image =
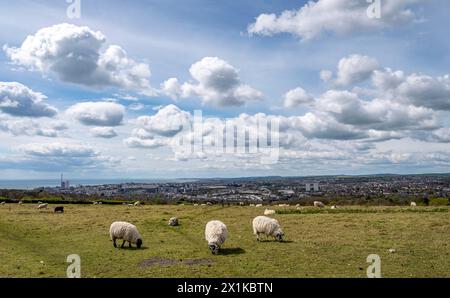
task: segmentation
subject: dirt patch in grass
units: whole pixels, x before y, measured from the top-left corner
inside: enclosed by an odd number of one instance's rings
[[[212,265],[214,261],[207,259],[192,259],[180,260],[170,259],[158,258],[154,257],[156,258],[152,258],[145,260],[144,260],[137,265],[142,268],[154,266],[165,266],[184,265],[190,266],[197,265]]]

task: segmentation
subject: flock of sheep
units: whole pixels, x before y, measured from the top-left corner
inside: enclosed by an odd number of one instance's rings
[[[284,233],[279,222],[275,219],[267,216],[276,214],[275,210],[266,209],[264,212],[264,216],[258,216],[253,219],[252,225],[254,234],[259,242],[260,240],[260,235],[266,235],[266,237],[272,237],[279,242],[283,241]],[[112,223],[110,227],[110,238],[113,242],[114,247],[117,247],[116,240],[123,240],[121,247],[122,249],[128,241],[130,248],[134,244],[137,248],[141,248],[143,241],[141,236],[136,226],[130,223],[121,221],[117,221]],[[228,231],[227,227],[222,221],[216,220],[212,220],[207,223],[205,229],[205,239],[207,242],[209,248],[213,254],[218,254],[222,245],[223,245],[228,236]],[[169,226],[177,226],[179,223],[177,218],[174,217],[169,220]],[[325,204],[319,201],[314,201],[313,206],[319,208],[324,208]],[[37,209],[48,209],[48,204],[46,203],[39,202]],[[64,207],[59,206],[54,208],[54,211],[64,213]],[[130,206],[142,206],[139,201],[132,204],[123,204]],[[101,205],[103,202],[94,202],[93,205]],[[411,202],[411,206],[413,207],[417,206],[416,202]],[[254,205],[254,204],[250,206],[262,207],[262,204]],[[330,209],[337,209],[337,205],[333,205]],[[281,207],[290,206],[285,204],[280,204]],[[5,202],[1,202],[0,205],[5,205]],[[20,206],[23,202],[19,202]]]
[[[117,247],[116,240],[122,240],[121,248],[124,248],[127,241],[130,248],[134,245],[138,248],[142,247],[143,242],[142,238],[136,226],[130,223],[121,221],[117,221],[112,223],[110,227],[110,238],[113,242],[113,246]],[[218,254],[222,245],[223,245],[228,236],[228,230],[226,225],[222,221],[216,220],[212,220],[207,223],[205,229],[205,239],[207,242],[209,248],[213,254]],[[265,216],[257,216],[253,221],[253,232],[259,242],[261,233],[267,237],[273,237],[278,241],[283,241],[284,234],[278,220]],[[178,219],[174,217],[169,220],[169,225],[174,226],[178,225]]]

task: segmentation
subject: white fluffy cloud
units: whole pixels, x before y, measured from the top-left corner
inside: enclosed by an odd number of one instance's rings
[[[190,125],[190,113],[180,110],[177,106],[173,105],[168,105],[168,106],[161,108],[155,115],[151,116],[142,116],[137,119],[137,123],[143,130],[149,134],[153,135],[157,135],[165,137],[171,137],[182,131],[185,126]],[[137,136],[144,136],[141,134]]]
[[[19,48],[4,46],[4,50],[13,63],[45,74],[54,73],[61,81],[99,88],[112,86],[124,89],[128,89],[149,95],[154,93],[149,83],[149,78],[151,74],[149,66],[144,63],[139,63],[128,57],[124,49],[116,45],[109,46],[103,53],[100,49],[107,39],[101,32],[92,30],[88,27],[63,23],[38,30],[35,34],[27,37]]]
[[[368,101],[360,99],[357,94],[347,91],[329,90],[316,101],[316,109],[322,112],[326,112],[331,115],[338,121],[343,124],[358,126],[361,129],[387,130],[434,129],[438,127],[436,115],[432,110],[426,108],[400,104],[389,100],[375,99]]]
[[[170,78],[161,84],[161,92],[167,96],[173,99],[177,99],[181,96],[182,92],[181,86],[177,78]]]
[[[67,129],[67,125],[56,122],[47,124],[43,124],[39,121],[32,119],[22,119],[7,117],[0,114],[0,130],[7,132],[15,136],[34,136],[53,137],[51,138],[57,137],[65,130]]]
[[[310,104],[314,99],[314,97],[306,92],[303,88],[299,87],[296,88],[287,92],[284,96],[284,106],[288,108],[296,107],[305,104]]]
[[[111,157],[103,155],[92,147],[88,145],[76,143],[70,143],[55,142],[51,143],[33,143],[20,146],[17,150],[22,154],[9,159],[7,158],[0,159],[0,167],[7,169],[28,169],[42,172],[67,171],[75,169],[89,170],[110,169],[119,165],[120,161]]]
[[[343,58],[339,61],[338,66],[337,77],[335,83],[342,86],[348,86],[353,84],[362,82],[370,78],[375,70],[379,67],[379,65],[376,59],[366,56],[354,54]]]
[[[117,135],[116,131],[113,128],[109,127],[95,127],[90,130],[90,132],[93,137],[102,138],[108,139],[116,137]]]
[[[164,82],[161,87],[163,93],[172,98],[197,96],[201,98],[203,103],[222,107],[231,106],[240,106],[245,104],[250,101],[259,100],[263,99],[263,94],[259,91],[248,85],[241,82],[239,75],[238,70],[227,62],[216,57],[206,57],[191,66],[190,71],[191,76],[195,79],[196,83],[187,82],[181,85],[176,78],[172,78]]]
[[[125,107],[119,104],[112,102],[82,102],[84,103],[79,103],[72,106],[66,111],[67,114],[80,122],[85,125],[92,126],[97,126],[110,127],[117,126],[121,125],[125,114]]]
[[[325,33],[331,33],[342,35],[356,32],[376,30],[413,21],[416,17],[415,12],[410,8],[410,4],[414,1],[404,0],[396,0],[384,1],[381,5],[381,18],[368,18],[367,11],[369,5],[366,1],[356,0],[319,0],[315,2],[310,1],[298,10],[287,10],[278,16],[275,14],[262,14],[257,17],[255,22],[247,27],[250,34],[258,34],[266,36],[270,36],[281,33],[289,33],[294,35],[303,40],[309,40],[317,37]]]
[[[57,109],[43,102],[48,98],[40,92],[35,92],[29,88],[17,82],[0,82],[0,111],[13,116],[26,117],[54,117],[57,113]]]

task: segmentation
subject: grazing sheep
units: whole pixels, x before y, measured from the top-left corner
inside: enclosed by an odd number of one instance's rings
[[[214,205],[210,202],[205,203],[209,206]]]
[[[136,245],[139,249],[142,245],[142,238],[137,229],[136,226],[126,222],[113,222],[110,227],[110,237],[113,242],[114,247],[117,247],[116,242],[117,239],[122,239],[123,241],[121,248],[124,248],[125,243],[129,241],[129,247],[132,247],[132,243]]]
[[[274,210],[267,209],[264,211],[264,215],[272,215],[276,214],[276,211]]]
[[[323,203],[319,201],[315,201],[314,203],[314,207],[320,208],[324,208],[325,207],[324,203]]]
[[[228,231],[226,226],[223,222],[215,220],[208,222],[205,229],[205,238],[212,253],[214,254],[218,254],[220,247],[225,241],[228,235]]]
[[[199,206],[199,204],[194,204],[194,206]]]
[[[411,202],[411,207],[416,207],[417,205],[417,203],[415,202]]]
[[[136,205],[132,204],[129,204],[126,206],[130,207],[134,207]]]
[[[24,203],[21,201],[19,201],[18,204],[21,205]]]
[[[240,207],[241,206],[245,206],[245,203],[243,202],[239,202]]]
[[[138,201],[134,203],[134,206],[141,206],[141,205],[140,201]]]
[[[48,204],[46,203],[44,204],[40,204],[37,209],[40,209],[38,210],[43,209],[47,209],[48,208]]]
[[[337,205],[333,205],[332,207],[331,205],[331,209],[335,210],[336,209],[339,207]]]
[[[296,207],[300,207],[300,204],[296,204],[295,208]]]
[[[256,204],[258,205],[254,206],[258,208],[263,206],[263,204]]]
[[[259,216],[253,219],[253,227],[254,235],[256,235],[258,241],[260,241],[260,234],[264,234],[267,236],[265,237],[270,236],[275,238],[279,242],[283,241],[284,234],[278,221],[275,219],[264,216]]]
[[[61,212],[59,213],[64,213],[64,207],[63,206],[59,206],[54,208],[54,212],[56,213]]]
[[[178,226],[179,224],[178,219],[177,217],[174,217],[170,218],[168,225],[171,226]]]
[[[6,205],[6,202],[1,202],[0,205]]]
[[[98,205],[102,205],[102,202],[98,202]]]
[[[93,205],[98,205],[98,202],[93,202]]]
[[[250,204],[251,207],[255,207],[255,204]]]

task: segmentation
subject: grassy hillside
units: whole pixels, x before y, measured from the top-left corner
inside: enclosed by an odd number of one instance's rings
[[[366,257],[370,254],[379,254],[382,261],[382,276],[387,277],[450,277],[450,217],[448,207],[435,208],[429,207],[406,208],[398,207],[348,207],[335,212],[328,210],[316,211],[309,207],[299,212],[294,207],[277,209],[284,212],[275,216],[283,226],[287,241],[283,243],[270,241],[258,243],[252,235],[251,221],[254,217],[263,213],[264,208],[246,207],[195,206],[150,206],[138,207],[116,206],[66,205],[66,214],[54,214],[51,210],[37,211],[35,205],[6,204],[0,207],[0,277],[65,277],[67,265],[66,258],[69,254],[77,254],[81,256],[82,277],[302,277],[365,277],[367,268]],[[144,239],[144,249],[115,249],[108,236],[109,225],[116,220],[129,221],[138,227]],[[229,236],[220,255],[214,256],[209,252],[204,236],[204,227],[207,221],[218,218],[228,224]],[[179,217],[181,225],[177,227],[168,227],[167,222],[172,215]],[[395,254],[388,251],[392,248],[396,249]]]

